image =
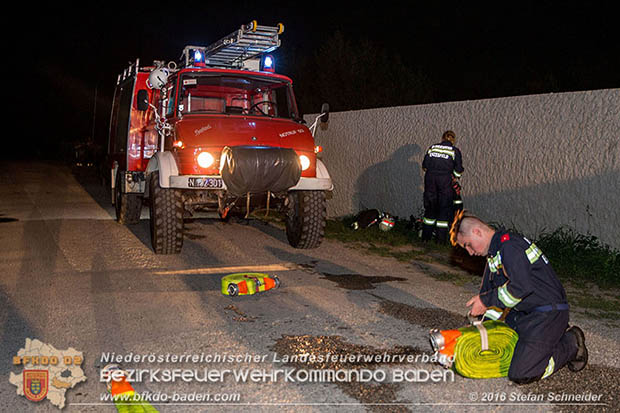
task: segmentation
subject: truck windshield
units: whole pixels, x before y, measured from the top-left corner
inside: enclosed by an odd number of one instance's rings
[[[178,106],[179,114],[233,114],[298,119],[298,114],[292,91],[291,84],[280,79],[272,79],[255,76],[250,76],[208,73],[188,73],[182,75],[179,85]]]

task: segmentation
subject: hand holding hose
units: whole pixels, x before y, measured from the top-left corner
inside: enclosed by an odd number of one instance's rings
[[[487,308],[482,302],[479,295],[475,295],[477,296],[472,297],[466,304],[467,307],[471,307],[470,312],[471,316],[479,316],[484,314],[487,310]]]

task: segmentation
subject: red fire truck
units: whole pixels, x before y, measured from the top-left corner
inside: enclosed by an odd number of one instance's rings
[[[315,145],[314,136],[318,121],[327,122],[329,107],[324,103],[321,113],[310,127],[306,126],[297,108],[290,78],[275,73],[273,57],[269,53],[279,46],[283,25],[273,27],[261,26],[254,21],[209,46],[185,46],[179,63],[159,61],[143,68],[138,60],[119,75],[113,101],[108,142],[108,165],[111,176],[112,201],[115,206],[117,219],[121,224],[134,224],[139,221],[143,202],[149,206],[151,239],[154,251],[159,254],[180,253],[183,243],[184,218],[216,212],[224,219],[232,212],[249,214],[259,208],[277,208],[284,213],[288,241],[295,248],[316,248],[322,241],[326,217],[326,193],[333,189],[332,181],[324,164],[316,157],[321,148]]]

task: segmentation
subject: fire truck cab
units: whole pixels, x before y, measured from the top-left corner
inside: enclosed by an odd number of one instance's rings
[[[269,53],[280,45],[281,24],[275,27],[260,26],[254,21],[209,46],[186,46],[179,63],[158,61],[142,68],[138,60],[119,75],[113,101],[108,144],[108,163],[111,179],[112,202],[115,206],[117,220],[125,225],[139,222],[143,202],[149,206],[151,239],[154,251],[159,254],[180,253],[183,243],[184,219],[202,211],[217,212],[224,219],[232,211],[248,214],[259,208],[277,208],[284,213],[288,242],[296,248],[314,248],[319,246],[323,237],[326,215],[326,194],[333,186],[329,173],[317,154],[321,149],[315,145],[314,135],[318,121],[327,122],[329,109],[326,103],[312,126],[306,126],[298,111],[290,78],[275,73],[273,57]]]

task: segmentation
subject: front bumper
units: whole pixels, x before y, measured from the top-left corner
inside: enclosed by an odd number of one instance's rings
[[[217,175],[182,175],[178,176],[170,176],[168,185],[172,188],[194,190],[211,190],[215,191],[220,190],[227,191],[228,189],[221,176]],[[297,184],[287,189],[290,190],[320,190],[329,191],[333,190],[333,184],[331,178],[313,178],[301,177]]]

